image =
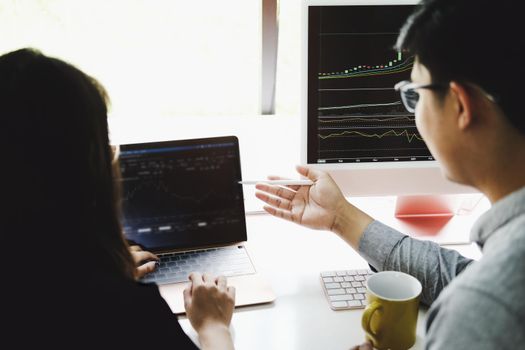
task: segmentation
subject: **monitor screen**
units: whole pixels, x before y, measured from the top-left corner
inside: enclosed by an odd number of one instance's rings
[[[472,188],[453,183],[444,177],[439,167],[416,128],[415,115],[406,111],[402,103],[400,95],[394,88],[397,82],[410,79],[414,58],[393,49],[401,28],[417,5],[417,0],[302,0],[302,101],[301,105],[302,133],[301,157],[302,163],[329,172],[346,196],[448,194],[473,192]]]
[[[409,80],[414,57],[407,56],[393,48],[402,25],[414,9],[414,5],[333,5],[329,6],[310,6],[308,10],[308,100],[307,163],[349,163],[372,162],[421,161],[434,160],[416,128],[414,115],[407,112],[402,103],[399,94],[393,87],[398,81]]]

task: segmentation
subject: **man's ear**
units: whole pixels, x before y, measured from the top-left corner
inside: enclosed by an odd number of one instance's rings
[[[458,126],[460,130],[464,130],[471,126],[474,121],[474,117],[473,113],[474,109],[473,102],[474,104],[473,98],[468,89],[466,89],[465,85],[453,81],[449,83],[449,88],[451,92],[450,96],[453,100],[454,105],[454,109],[457,113],[457,120]]]

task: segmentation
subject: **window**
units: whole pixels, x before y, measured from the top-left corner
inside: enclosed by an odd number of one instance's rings
[[[188,1],[184,0],[101,0],[79,1],[61,0],[5,1],[0,2],[0,54],[24,47],[34,47],[49,55],[58,57],[72,63],[101,82],[107,89],[112,101],[112,114],[118,117],[160,117],[204,115],[215,116],[260,115],[261,49],[261,0]]]
[[[298,115],[300,112],[301,83],[300,76],[302,62],[301,51],[302,37],[301,28],[301,0],[281,0],[279,3],[279,37],[277,65],[275,109],[277,115]]]

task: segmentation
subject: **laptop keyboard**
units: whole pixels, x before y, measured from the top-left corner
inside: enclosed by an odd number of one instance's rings
[[[330,306],[334,310],[338,310],[359,309],[363,308],[367,305],[366,294],[366,279],[374,273],[369,269],[349,270],[326,271],[321,273],[321,282]]]
[[[181,252],[177,252],[156,254],[160,260],[156,270],[144,277],[141,281],[147,283],[155,283],[159,285],[188,281],[188,276],[192,272],[210,273],[214,275],[234,276],[255,273],[254,268],[244,246],[232,246],[228,247],[212,248],[207,249]]]

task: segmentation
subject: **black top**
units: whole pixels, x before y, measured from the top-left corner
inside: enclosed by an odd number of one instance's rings
[[[73,284],[54,282],[50,275],[47,284],[41,283],[33,290],[20,290],[14,300],[23,299],[23,303],[18,305],[10,305],[10,318],[9,336],[13,337],[17,348],[26,348],[31,345],[39,348],[66,349],[90,348],[95,349],[152,349],[160,346],[164,349],[198,349],[182,329],[175,315],[161,296],[156,285],[135,283],[131,281],[115,281],[114,277],[103,278],[97,277],[95,282],[91,282],[87,279],[80,283]]]

